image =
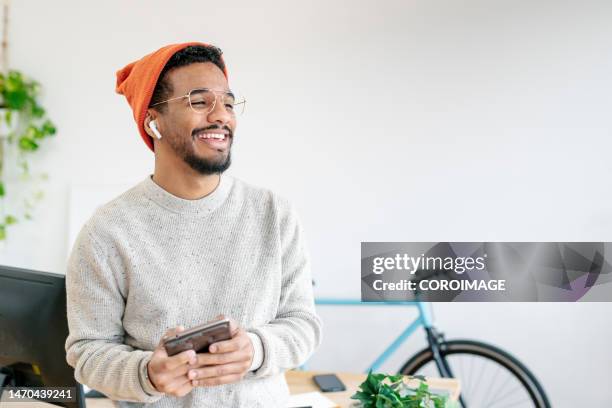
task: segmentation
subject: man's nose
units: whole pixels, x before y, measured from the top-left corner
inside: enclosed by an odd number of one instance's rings
[[[208,113],[208,122],[213,123],[226,124],[230,122],[232,118],[232,114],[227,109],[224,105],[222,100],[217,99],[214,105],[212,110]]]

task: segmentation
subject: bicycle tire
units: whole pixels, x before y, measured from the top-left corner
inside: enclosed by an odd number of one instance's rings
[[[453,340],[440,343],[440,351],[443,358],[450,355],[466,354],[479,356],[499,364],[509,371],[526,389],[536,408],[550,408],[550,404],[542,386],[528,368],[517,359],[508,353],[492,345],[476,341],[468,340]],[[431,349],[425,348],[414,355],[401,367],[400,373],[406,375],[413,375],[418,374],[418,370],[431,361],[434,363]]]

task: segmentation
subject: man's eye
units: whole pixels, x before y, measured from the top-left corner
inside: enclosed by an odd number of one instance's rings
[[[234,105],[232,104],[227,104],[225,105],[226,109],[231,110],[235,109],[234,108]]]
[[[194,105],[198,105],[203,106],[207,104],[205,101],[193,101],[192,104]]]

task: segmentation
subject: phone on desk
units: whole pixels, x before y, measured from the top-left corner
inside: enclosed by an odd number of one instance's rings
[[[193,349],[198,353],[208,352],[209,346],[216,342],[232,339],[232,335],[230,331],[230,323],[228,319],[224,319],[203,324],[189,329],[164,340],[163,344],[169,357],[184,351]]]
[[[323,375],[317,375],[313,376],[314,381],[322,392],[334,392],[345,391],[346,389],[345,385],[341,381],[335,374],[325,374]]]

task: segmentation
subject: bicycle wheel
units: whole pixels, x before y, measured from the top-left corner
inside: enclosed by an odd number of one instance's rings
[[[441,356],[445,359],[455,378],[459,379],[461,386],[461,400],[465,404],[464,408],[532,408],[550,408],[550,404],[543,389],[534,376],[523,364],[506,352],[494,346],[475,341],[465,340],[453,340],[440,343]],[[440,375],[430,349],[426,348],[416,354],[401,367],[400,373],[407,375],[420,375],[436,377]]]

